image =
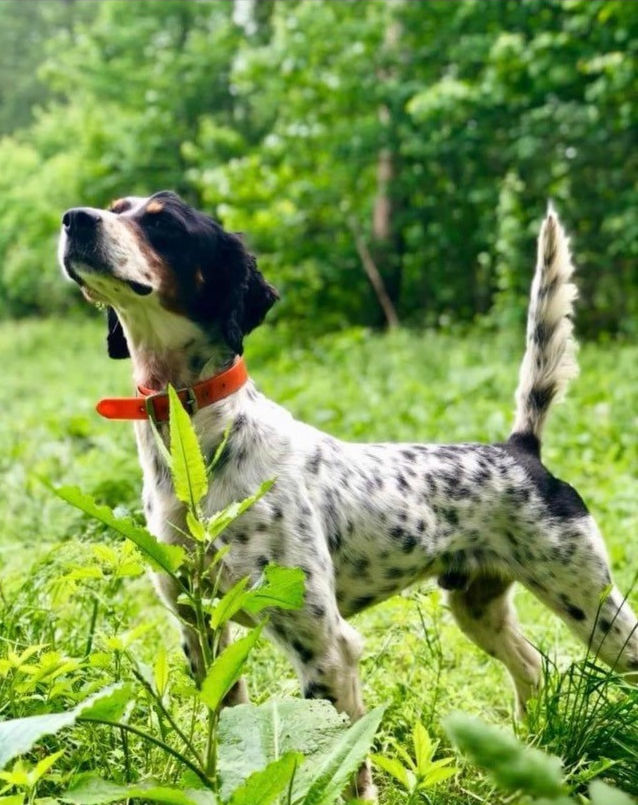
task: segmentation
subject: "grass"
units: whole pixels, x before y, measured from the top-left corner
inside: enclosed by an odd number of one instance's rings
[[[0,628],[0,658],[34,643],[45,645],[28,663],[60,669],[33,681],[34,672],[0,671],[0,719],[58,708],[114,675],[106,650],[118,635],[142,662],[151,663],[159,642],[168,643],[172,672],[179,680],[183,666],[176,635],[145,577],[112,537],[52,496],[38,479],[75,484],[105,501],[139,516],[141,479],[130,424],[101,421],[92,409],[99,396],[130,393],[129,363],[107,361],[102,327],[93,319],[10,322],[0,325],[0,359],[3,370],[3,415],[0,424],[0,467],[3,495],[0,505],[3,613]],[[347,440],[500,441],[509,431],[522,336],[494,335],[476,329],[465,335],[398,332],[387,337],[356,330],[299,345],[297,335],[263,330],[248,340],[248,367],[261,389],[303,419]],[[504,671],[465,639],[455,627],[435,588],[427,585],[396,597],[354,619],[367,644],[362,670],[367,705],[390,702],[376,746],[381,752],[408,743],[414,721],[420,718],[435,737],[443,737],[439,720],[457,708],[504,726],[512,723],[512,698]],[[582,376],[571,387],[567,403],[553,410],[544,445],[544,459],[552,471],[577,486],[605,534],[616,579],[622,589],[630,588],[638,562],[638,548],[630,537],[637,532],[635,382],[638,348],[626,344],[584,345],[580,357]],[[635,725],[638,698],[611,690],[573,754],[578,726],[590,723],[580,710],[575,725],[555,680],[548,688],[530,724],[533,739],[560,755],[582,776],[603,769],[601,758],[625,750],[625,760],[637,751],[636,733],[621,735],[613,724]],[[58,746],[66,747],[52,780],[79,769],[135,770],[139,775],[163,777],[159,756],[130,740],[128,744],[98,728],[78,732]],[[516,599],[527,636],[562,669],[585,654],[561,623],[522,589]],[[252,663],[250,682],[253,700],[296,692],[296,682],[286,659],[265,643]],[[506,802],[470,764],[459,777],[434,790],[431,801],[440,805]],[[404,802],[404,795],[381,777],[382,801],[391,805]],[[624,787],[638,785],[635,775],[623,772]]]

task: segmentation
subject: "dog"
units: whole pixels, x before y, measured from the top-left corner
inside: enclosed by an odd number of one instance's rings
[[[542,431],[550,408],[577,371],[571,316],[576,293],[568,241],[555,212],[550,209],[541,227],[528,316],[526,348],[520,371],[513,428],[508,440],[497,444],[371,444],[342,442],[300,421],[261,394],[242,371],[212,403],[197,407],[200,384],[237,375],[244,337],[261,323],[278,297],[241,240],[167,190],[145,198],[127,196],[106,209],[72,208],[63,215],[59,251],[61,266],[88,300],[108,306],[108,352],[114,358],[130,357],[138,395],[127,403],[138,411],[135,432],[144,477],[143,502],[149,529],[162,541],[186,544],[185,507],[175,498],[170,475],[155,442],[147,415],[156,419],[165,439],[166,385],[180,388],[205,456],[212,457],[229,428],[227,444],[202,508],[209,514],[252,493],[265,479],[277,479],[269,492],[227,529],[220,539],[232,547],[224,559],[225,585],[247,576],[256,581],[269,561],[304,569],[306,581],[305,605],[300,611],[272,611],[266,631],[286,651],[299,674],[304,697],[326,698],[355,721],[364,713],[357,667],[363,643],[347,618],[423,579],[437,577],[457,624],[472,641],[503,663],[511,675],[520,714],[539,683],[541,656],[521,633],[512,599],[513,583],[523,584],[604,661],[625,674],[638,671],[637,618],[612,582],[605,548],[597,526],[577,491],[548,472],[541,460]],[[184,649],[196,678],[201,674],[202,661],[196,632],[182,624]],[[154,579],[162,598],[178,613],[177,591],[165,576]],[[375,797],[368,766],[358,774],[358,796]]]

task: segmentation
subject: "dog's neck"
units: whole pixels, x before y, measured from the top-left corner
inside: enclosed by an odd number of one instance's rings
[[[136,386],[157,391],[165,390],[169,384],[176,388],[184,388],[211,377],[231,367],[236,355],[226,347],[215,344],[194,342],[185,344],[181,347],[168,349],[159,349],[155,346],[141,345],[130,347],[133,370],[133,378]]]
[[[216,330],[205,330],[187,317],[166,310],[158,303],[116,310],[125,333],[133,368],[133,379],[136,386],[162,392],[170,384],[177,388],[184,388],[215,375],[231,366],[236,356]]]

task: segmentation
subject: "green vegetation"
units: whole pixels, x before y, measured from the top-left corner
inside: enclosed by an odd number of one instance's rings
[[[246,2],[161,0],[95,2],[8,0],[0,4],[0,131],[7,135],[0,143],[0,315],[48,312],[73,305],[76,298],[54,275],[55,239],[61,212],[70,205],[103,205],[117,196],[172,187],[220,218],[227,227],[245,232],[265,272],[284,294],[276,316],[317,332],[347,325],[378,325],[385,318],[365,271],[375,264],[401,321],[430,325],[489,314],[498,325],[521,320],[535,235],[548,198],[553,198],[573,238],[582,297],[579,325],[587,334],[635,330],[638,211],[633,98],[638,40],[638,3],[621,0],[498,0],[357,2],[300,0]],[[252,7],[241,25],[232,12]]]
[[[353,619],[367,642],[361,673],[370,716],[351,729],[327,703],[301,701],[289,662],[254,630],[227,649],[202,639],[206,681],[198,691],[186,670],[177,635],[145,572],[149,562],[174,574],[186,562],[197,580],[204,543],[252,503],[249,498],[207,522],[196,504],[207,482],[185,417],[174,421],[172,465],[200,550],[193,558],[156,542],[143,528],[139,469],[130,425],[99,420],[92,407],[100,396],[130,393],[129,363],[106,361],[104,327],[54,266],[61,211],[80,204],[102,206],[120,196],[172,188],[245,237],[282,297],[267,327],[250,336],[248,368],[263,391],[303,419],[342,438],[363,441],[499,441],[509,433],[538,221],[552,198],[572,238],[580,295],[581,372],[564,407],[553,410],[544,446],[545,463],[581,491],[605,535],[617,583],[638,604],[636,530],[635,370],[638,352],[625,338],[636,333],[638,229],[634,108],[638,43],[638,3],[625,0],[206,0],[3,0],[0,11],[0,360],[3,370],[0,428],[0,805],[158,801],[188,804],[332,803],[365,751],[371,748],[382,805],[624,805],[638,794],[638,691],[593,663],[560,622],[523,589],[516,598],[527,636],[546,654],[545,685],[525,725],[514,726],[504,670],[460,635],[433,584],[409,590]],[[210,617],[221,626],[235,607],[296,606],[301,592],[299,575],[270,565],[256,589],[242,582],[218,604],[185,587],[201,636]],[[246,662],[252,704],[220,713],[218,703]]]
[[[4,415],[0,424],[1,481],[4,492],[0,546],[3,561],[0,657],[0,716],[3,720],[70,710],[111,683],[142,686],[133,669],[157,691],[170,679],[166,701],[177,724],[190,728],[192,684],[185,670],[177,635],[144,574],[142,555],[108,528],[67,506],[39,481],[43,477],[56,486],[80,485],[84,492],[140,524],[139,472],[130,425],[101,421],[92,409],[100,395],[129,392],[129,364],[106,360],[103,327],[92,318],[12,322],[0,325],[0,360],[4,368]],[[263,390],[303,418],[344,438],[411,440],[498,440],[508,434],[517,366],[522,352],[521,334],[497,336],[475,329],[463,334],[393,332],[385,337],[357,329],[291,347],[292,334],[262,327],[249,341],[247,358],[251,372]],[[424,584],[354,619],[367,643],[362,669],[367,705],[388,707],[373,748],[382,758],[376,772],[384,804],[429,801],[435,805],[469,805],[478,801],[494,805],[521,801],[520,796],[494,788],[502,781],[480,751],[442,766],[437,762],[453,755],[443,727],[445,716],[459,709],[510,730],[513,698],[506,689],[504,670],[472,646],[454,626],[434,586]],[[585,345],[581,352],[582,378],[573,384],[567,403],[553,412],[546,439],[545,459],[553,471],[574,483],[592,508],[607,540],[617,580],[625,591],[633,585],[636,555],[629,538],[638,524],[638,504],[631,493],[637,446],[631,432],[633,389],[630,381],[638,349],[617,343],[605,346]],[[527,727],[518,728],[519,737],[562,757],[564,777],[556,804],[585,793],[595,777],[638,795],[636,717],[638,695],[581,665],[562,678],[553,672]],[[149,798],[148,780],[192,791],[197,785],[178,762],[130,732],[83,724],[38,741],[36,749],[8,770],[33,797],[58,796],[79,773],[87,774],[75,797],[78,802],[95,795],[94,775],[114,781],[109,796]],[[585,654],[562,624],[523,590],[516,596],[527,635],[562,669]],[[267,709],[270,699],[297,695],[297,683],[286,660],[270,644],[259,642],[247,665],[252,702]],[[130,726],[146,731],[163,729],[152,694],[143,688],[134,709],[124,711]],[[199,747],[206,737],[203,719],[194,724],[194,739]],[[451,765],[460,768],[454,776],[436,781],[436,775]],[[603,790],[593,802],[612,803],[611,794]],[[164,739],[173,746],[176,736],[164,723]],[[406,786],[389,769],[400,774],[396,762],[404,766]],[[36,763],[54,757],[52,768]]]

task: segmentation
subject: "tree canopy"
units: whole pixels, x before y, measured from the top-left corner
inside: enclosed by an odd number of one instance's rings
[[[572,236],[582,295],[578,325],[587,334],[635,330],[638,233],[636,119],[638,4],[619,0],[385,0],[250,0],[195,2],[169,0],[12,2],[0,6],[0,316],[62,311],[76,300],[54,268],[60,213],[69,205],[104,205],[113,197],[173,188],[248,239],[266,275],[283,293],[278,315],[308,330],[324,330],[350,323],[378,325],[388,316],[372,281],[375,269],[392,308],[403,322],[433,325],[485,316],[503,324],[522,317],[533,266],[534,238],[548,199],[552,199]]]

